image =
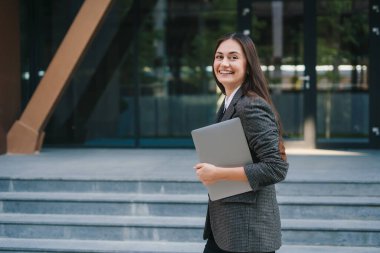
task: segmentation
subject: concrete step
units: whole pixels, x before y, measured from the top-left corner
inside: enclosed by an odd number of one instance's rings
[[[164,217],[142,216],[106,216],[74,215],[49,215],[1,214],[0,217],[1,230],[0,237],[18,238],[63,239],[96,240],[115,240],[113,241],[138,240],[168,241],[189,242],[200,242],[204,224],[204,218],[196,217]]]
[[[153,241],[106,241],[84,240],[65,240],[43,239],[18,239],[0,238],[0,252],[10,252],[14,253],[21,252],[25,253],[38,252],[66,252],[78,253],[76,252],[85,253],[122,253],[154,253],[158,252],[173,253],[198,253],[203,251],[204,243],[163,242]]]
[[[207,209],[207,200],[208,198],[206,194],[130,194],[104,193],[60,193],[38,192],[31,193],[25,192],[12,192],[8,193],[0,193],[0,203],[2,203],[0,211],[8,213],[18,213],[77,214],[100,215],[131,215],[146,216],[150,215],[159,216],[205,216]]]
[[[287,180],[278,184],[276,184],[277,194],[283,196],[289,195],[292,196],[380,196],[380,182],[366,181],[361,181],[345,180],[339,181],[326,179],[325,181],[311,180]]]
[[[100,215],[131,215],[146,216],[150,215],[159,216],[198,216],[203,217],[207,209],[207,194],[129,194],[107,193],[93,193],[33,192],[4,192],[0,194],[1,211],[7,213],[18,213],[77,214]],[[282,218],[325,219],[362,219],[369,220],[380,219],[380,197],[326,196],[279,196],[278,199]]]
[[[333,246],[315,246],[295,245],[284,245],[275,253],[377,253],[379,252],[379,248],[375,247],[355,247]]]
[[[160,181],[148,180],[144,181],[138,180],[103,180],[47,179],[33,179],[11,178],[0,178],[0,191],[4,192],[7,191],[11,192],[15,191],[28,192],[104,192],[127,193],[140,193],[193,194],[201,194],[206,193],[206,189],[200,182],[188,180],[189,181]],[[380,196],[380,182],[366,181],[349,181],[345,180],[339,181],[326,179],[325,181],[311,180],[287,180],[276,185],[278,195],[313,196]]]
[[[204,223],[204,218],[194,217],[164,217],[142,216],[110,216],[68,215],[42,215],[20,214],[1,214],[0,219],[1,229],[0,237],[17,238],[62,239],[93,240],[112,240],[116,241],[135,240],[162,241],[193,242],[201,242]],[[283,243],[289,245],[296,244],[342,246],[361,246],[380,247],[380,221],[346,220],[320,220],[282,219],[283,237]]]
[[[363,246],[380,247],[380,221],[346,220],[302,220],[282,219],[283,236],[282,238],[284,243],[290,245],[294,244],[298,245],[302,244],[307,245],[354,246]]]
[[[164,193],[168,194],[172,193],[179,194],[188,194],[207,193],[206,188],[198,181],[177,181],[133,180],[95,180],[55,179],[30,179],[0,178],[0,191],[19,192],[17,191],[26,192],[98,192],[129,193]]]
[[[82,240],[65,240],[43,239],[18,239],[0,238],[0,252],[24,253],[41,252],[52,252],[99,253],[156,253],[160,252],[171,253],[199,253],[203,251],[205,242],[194,243],[174,242],[133,241],[125,241],[121,242],[117,241],[104,241]],[[379,248],[375,247],[355,247],[333,246],[314,246],[292,245],[285,245],[275,252],[280,253],[363,253],[379,253]]]
[[[380,197],[352,196],[279,196],[278,199],[280,206],[281,218],[294,219],[298,218],[305,219],[351,219],[374,220],[380,220]]]

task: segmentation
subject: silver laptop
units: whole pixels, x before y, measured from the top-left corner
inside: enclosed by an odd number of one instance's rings
[[[194,130],[191,132],[194,143],[200,162],[210,163],[222,167],[234,167],[243,166],[249,163],[252,163],[252,159],[247,142],[240,119],[241,118],[233,118],[233,119],[225,121]],[[221,181],[214,184],[207,186],[209,194],[211,200],[217,200],[253,190],[252,189],[248,182],[234,181]]]

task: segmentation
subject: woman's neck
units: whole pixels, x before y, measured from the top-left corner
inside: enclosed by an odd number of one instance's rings
[[[229,97],[234,91],[238,89],[241,85],[237,85],[233,87],[225,87],[226,96]]]

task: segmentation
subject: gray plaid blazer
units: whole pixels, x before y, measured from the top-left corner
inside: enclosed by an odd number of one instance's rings
[[[253,191],[214,201],[209,201],[203,239],[209,238],[211,231],[217,244],[221,249],[232,252],[270,252],[279,249],[281,245],[281,227],[279,211],[274,184],[284,180],[288,169],[288,163],[281,156],[279,148],[279,133],[274,114],[266,101],[258,96],[244,96],[239,88],[223,116],[224,103],[217,113],[218,121],[223,121],[236,117],[240,117],[254,163],[246,165],[244,169]]]

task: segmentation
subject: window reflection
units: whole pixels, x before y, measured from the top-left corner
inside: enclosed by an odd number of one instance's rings
[[[133,146],[137,144],[151,146],[192,146],[190,130],[213,123],[216,109],[223,99],[214,82],[211,67],[215,42],[220,35],[237,30],[237,2],[233,0],[192,1],[178,0],[116,0],[66,91],[47,127],[46,143],[106,146]],[[329,141],[337,138],[356,139],[367,139],[368,132],[368,0],[317,0],[317,89],[318,93],[317,110],[318,135],[321,141]],[[284,127],[285,137],[289,139],[303,139],[304,89],[304,38],[307,34],[304,26],[303,8],[304,0],[275,1],[252,1],[252,28],[251,35],[255,43],[261,60],[262,68],[268,80],[274,102],[279,111]],[[30,97],[42,75],[80,7],[82,1],[72,0],[60,0],[54,1],[43,0],[39,1],[21,1],[22,9],[22,32],[23,57],[22,76],[23,90]],[[32,10],[40,10],[33,14]]]
[[[303,82],[305,67],[303,61],[304,56],[303,43],[304,29],[303,4],[303,0],[292,0],[288,1],[253,1],[253,16],[252,25],[253,29],[252,36],[259,54],[263,70],[269,84],[273,100],[279,112],[284,130],[284,137],[289,140],[302,140],[304,135],[303,130],[303,114],[304,110],[303,87]]]
[[[318,1],[317,10],[317,26],[318,30],[317,39],[317,90],[318,88],[317,107],[318,137],[320,142],[346,141],[353,142],[368,142],[368,124],[369,120],[368,103],[368,27],[368,1],[348,0],[340,1],[336,0],[326,1]]]

